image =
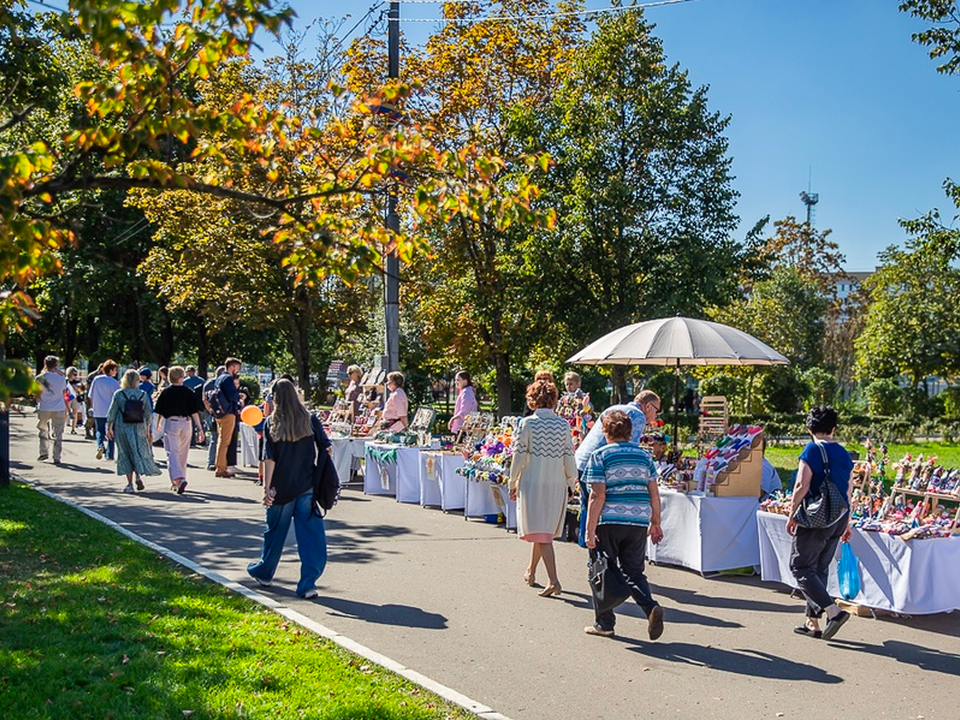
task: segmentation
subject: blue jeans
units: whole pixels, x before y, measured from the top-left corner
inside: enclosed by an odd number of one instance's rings
[[[95,417],[96,431],[96,436],[97,448],[105,448],[106,459],[113,460],[115,453],[115,440],[107,440],[106,433],[107,417]]]
[[[209,425],[208,437],[209,441],[208,452],[208,459],[207,466],[208,468],[215,465],[216,460],[217,440],[218,436],[217,431],[217,424],[210,416],[211,421]]]
[[[311,513],[313,502],[313,489],[282,505],[274,505],[266,509],[266,521],[261,560],[248,565],[247,571],[250,576],[265,581],[271,581],[276,572],[292,520],[294,524],[297,546],[301,564],[301,574],[296,590],[297,596],[303,596],[307,591],[315,589],[316,580],[323,574],[327,560],[327,550],[323,518]]]

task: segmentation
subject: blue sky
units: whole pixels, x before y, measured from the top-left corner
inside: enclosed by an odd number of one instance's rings
[[[711,108],[732,117],[728,132],[743,232],[765,214],[775,220],[791,214],[803,220],[806,210],[798,195],[810,186],[821,197],[814,214],[817,229],[829,229],[847,259],[847,271],[873,270],[879,250],[906,240],[897,218],[912,218],[938,207],[949,225],[957,212],[941,190],[945,177],[960,181],[960,76],[940,76],[923,48],[909,38],[922,24],[897,11],[897,0],[694,0],[686,3],[646,8],[646,17],[655,24],[668,58],[688,71],[693,85],[708,85]],[[336,18],[351,15],[343,30],[352,27],[376,1],[292,0],[300,28],[316,17]],[[420,2],[401,5],[403,19],[439,18],[439,5]],[[402,28],[410,41],[421,42],[435,24],[403,22]],[[609,7],[609,0],[587,0],[588,9]]]

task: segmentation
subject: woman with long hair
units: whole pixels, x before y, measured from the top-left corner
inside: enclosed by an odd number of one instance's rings
[[[314,509],[313,490],[314,467],[324,459],[320,454],[329,451],[330,443],[319,420],[309,412],[299,397],[296,386],[287,379],[278,379],[273,387],[273,412],[265,421],[263,443],[264,472],[263,489],[263,503],[267,511],[261,560],[249,564],[247,571],[262,587],[271,585],[290,526],[293,521],[301,567],[300,578],[296,590],[297,596],[308,599],[317,597],[316,581],[323,573],[328,558],[323,519]]]
[[[526,389],[527,404],[533,411],[532,415],[522,420],[513,443],[514,452],[510,470],[509,489],[511,499],[517,500],[518,537],[532,544],[531,559],[524,576],[525,582],[534,587],[537,567],[542,557],[549,577],[549,584],[538,593],[542,598],[561,594],[561,586],[557,576],[553,539],[559,536],[563,523],[568,495],[577,480],[577,473],[569,424],[554,412],[560,395],[553,381],[537,380]]]
[[[128,485],[123,489],[124,493],[134,493],[134,475],[136,478],[136,490],[144,490],[142,476],[153,476],[162,474],[153,457],[150,425],[152,416],[150,399],[146,392],[140,390],[140,375],[136,369],[129,369],[124,373],[120,386],[113,396],[106,417],[106,436],[111,442],[116,441],[117,457],[117,475],[126,475]],[[127,412],[140,403],[139,421],[130,421],[131,415]]]
[[[478,410],[478,404],[470,374],[464,370],[460,370],[455,377],[455,381],[458,392],[453,416],[448,423],[449,430],[456,436],[467,415]]]

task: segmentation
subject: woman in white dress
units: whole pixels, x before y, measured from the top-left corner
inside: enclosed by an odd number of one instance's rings
[[[538,593],[542,598],[561,594],[561,586],[557,576],[553,539],[559,536],[563,523],[569,493],[576,483],[577,473],[569,423],[554,412],[560,395],[553,381],[537,380],[526,389],[527,404],[535,412],[522,420],[513,443],[514,452],[511,465],[509,485],[510,497],[518,502],[518,537],[532,544],[531,560],[524,577],[528,585],[534,586],[537,567],[542,557],[549,577],[549,584]]]

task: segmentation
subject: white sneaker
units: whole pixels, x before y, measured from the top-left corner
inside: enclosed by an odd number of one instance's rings
[[[135,493],[134,487],[132,485],[129,485],[125,486],[122,492],[126,494],[131,494]]]
[[[307,591],[302,595],[302,599],[313,599],[318,597],[318,590],[314,588]]]

